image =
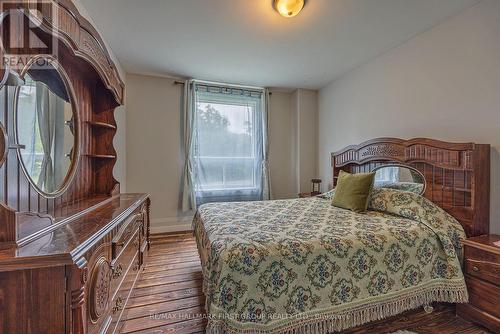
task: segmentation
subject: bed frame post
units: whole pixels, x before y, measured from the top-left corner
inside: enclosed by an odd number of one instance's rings
[[[483,235],[489,233],[490,217],[490,145],[476,144],[473,153],[473,169],[475,175],[473,179],[474,185],[473,198],[474,212],[473,221],[474,235]]]
[[[336,185],[336,179],[338,171],[337,173],[336,168],[335,157],[332,153],[331,157],[332,175],[331,185],[333,189]]]

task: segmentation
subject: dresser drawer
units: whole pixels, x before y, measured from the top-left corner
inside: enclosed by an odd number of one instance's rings
[[[500,286],[500,255],[488,252],[473,247],[465,246],[465,272],[469,275],[473,276]]]
[[[500,319],[500,287],[494,285],[475,278],[467,275],[466,282],[469,294],[469,303],[474,306]]]
[[[128,242],[132,237],[139,227],[142,228],[143,223],[144,219],[144,212],[140,211],[135,213],[128,217],[122,225],[120,229],[115,236],[112,241],[112,259],[115,259],[120,256],[120,254],[126,246]]]
[[[111,297],[113,297],[124,280],[125,276],[137,262],[133,260],[138,257],[139,248],[140,240],[140,230],[136,229],[131,239],[129,239],[122,251],[120,253],[118,257],[111,262]]]
[[[124,321],[126,320],[126,306],[129,298],[132,292],[137,278],[140,271],[139,260],[139,254],[140,253],[136,252],[129,269],[124,276],[116,294],[115,295],[110,304],[110,313],[111,319],[110,324],[106,331],[107,334],[115,333],[119,333]]]

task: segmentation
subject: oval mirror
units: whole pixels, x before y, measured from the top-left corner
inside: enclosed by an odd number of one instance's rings
[[[389,188],[413,192],[421,195],[425,193],[426,184],[424,175],[419,171],[412,167],[401,165],[384,165],[386,166],[381,166],[374,169],[375,175],[374,187],[379,188]]]
[[[73,96],[65,73],[55,60],[48,58],[38,58],[27,67],[23,73],[25,84],[17,88],[15,112],[18,155],[24,172],[34,187],[42,194],[48,197],[56,196],[66,189],[74,173],[77,157],[76,127],[74,123],[77,118]]]

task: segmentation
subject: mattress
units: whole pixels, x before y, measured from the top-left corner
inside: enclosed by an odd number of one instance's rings
[[[309,198],[253,202],[205,204],[198,209],[193,223],[202,264],[208,319],[207,333],[324,333],[338,331],[397,314],[433,302],[466,302],[468,297],[460,262],[461,251],[460,240],[466,237],[462,228],[455,219],[431,202],[416,194],[392,189],[375,189],[370,200],[370,210],[365,213],[356,213],[332,206],[328,198]]]

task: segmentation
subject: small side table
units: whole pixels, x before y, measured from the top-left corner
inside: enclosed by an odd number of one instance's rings
[[[469,293],[469,304],[457,304],[457,315],[470,321],[478,323],[490,329],[495,333],[500,333],[500,235],[484,235],[482,236],[469,238],[463,242],[464,246],[464,272],[467,286]]]
[[[298,194],[299,198],[306,198],[316,196],[322,194],[319,192],[303,192]]]

